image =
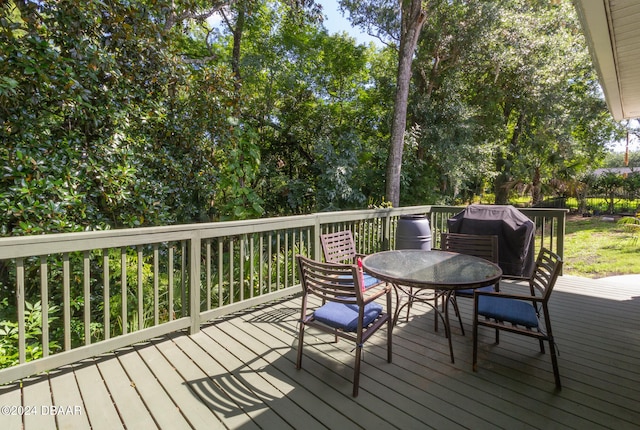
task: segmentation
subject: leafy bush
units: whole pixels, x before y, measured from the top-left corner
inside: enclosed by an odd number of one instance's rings
[[[26,360],[29,361],[43,357],[42,334],[42,309],[41,302],[32,303],[25,302],[25,326]],[[19,363],[18,337],[18,323],[10,320],[2,320],[0,323],[0,368],[5,368],[13,366]],[[49,326],[54,321],[58,319],[55,315],[59,309],[57,306],[50,306],[48,310],[48,316]],[[54,352],[61,349],[59,343],[55,341],[48,342],[49,352]],[[5,311],[9,308],[6,297],[0,303]]]

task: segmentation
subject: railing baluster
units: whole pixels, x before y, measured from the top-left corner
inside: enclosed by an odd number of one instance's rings
[[[170,243],[168,243],[168,283],[167,288],[169,321],[174,321],[174,246]]]
[[[48,285],[48,271],[47,256],[40,256],[40,269],[41,291],[41,305],[42,313],[41,317],[42,337],[42,345],[43,357],[47,357],[49,354],[49,320]]]
[[[190,334],[195,334],[200,330],[201,314],[201,304],[200,300],[201,294],[200,287],[201,289],[201,240],[198,233],[193,233],[190,238],[189,261],[188,271],[189,275],[189,298]]]
[[[218,238],[218,266],[217,270],[218,276],[218,308],[223,306],[225,304],[223,292],[224,292],[223,273],[223,240],[222,238]]]
[[[207,310],[211,309],[211,240],[207,239],[205,242],[206,246],[205,261],[205,266],[206,288],[206,308]]]
[[[289,266],[289,253],[290,255],[289,249],[290,245],[289,244],[289,236],[290,234],[288,230],[284,230],[284,234],[285,240],[283,261],[284,265],[284,288],[287,288],[289,285],[289,272],[288,270]]]
[[[64,343],[64,350],[67,351],[71,349],[71,321],[70,298],[70,270],[69,253],[63,253],[63,309]]]
[[[26,338],[25,329],[25,277],[24,258],[16,258],[16,287],[18,334],[18,338],[19,342],[18,346],[19,354],[19,363],[26,363],[26,347],[25,342]]]
[[[85,345],[91,344],[91,301],[90,282],[91,278],[90,267],[90,251],[84,251],[83,256],[83,286],[84,308],[84,329]]]
[[[267,262],[268,260],[268,292],[271,293],[272,291],[272,278],[273,272],[272,245],[272,232],[269,232],[268,237],[268,256]]]
[[[186,272],[187,260],[186,241],[182,239],[181,244],[181,269],[180,267],[181,275],[180,283],[181,291],[181,316],[184,317],[187,315],[187,300],[186,293],[187,295],[186,286]]]
[[[235,303],[234,272],[234,243],[233,239],[230,239],[229,244],[229,297],[230,295],[229,302],[230,304]]]
[[[137,290],[138,312],[138,330],[144,329],[144,307],[143,274],[143,249],[141,245],[138,245],[137,250]]]
[[[239,300],[244,302],[245,290],[245,285],[244,281],[245,277],[244,271],[246,236],[242,235],[240,238],[239,251],[239,290],[240,295]]]
[[[275,287],[276,291],[280,289],[281,283],[281,262],[282,258],[281,237],[281,231],[277,232],[276,241],[276,283]]]
[[[249,240],[249,294],[250,298],[254,298],[254,258],[255,254],[254,243],[254,236],[255,235],[251,234]]]
[[[259,237],[259,249],[258,256],[259,260],[258,277],[258,283],[260,294],[261,296],[265,290],[263,288],[264,284],[264,260],[263,256],[264,248],[264,234],[260,232]]]
[[[155,243],[153,246],[153,283],[154,305],[154,326],[159,324],[159,267],[159,244]]]
[[[127,269],[126,271],[127,263],[126,248],[121,246],[120,250],[121,268],[121,307],[122,333],[123,335],[128,333],[128,310],[127,277]]]
[[[105,340],[110,338],[110,324],[111,326],[110,317],[110,289],[109,266],[109,249],[102,249],[103,261],[103,292],[104,304],[103,302],[104,310],[104,328],[103,326]]]

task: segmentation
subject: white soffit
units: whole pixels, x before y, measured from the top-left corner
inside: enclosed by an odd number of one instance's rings
[[[616,120],[635,118],[640,117],[640,0],[573,0],[600,80],[610,112]]]

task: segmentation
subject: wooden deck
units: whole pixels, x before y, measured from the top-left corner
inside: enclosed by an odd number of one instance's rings
[[[425,305],[415,307],[408,323],[402,321],[394,330],[394,355],[392,364],[385,362],[384,337],[375,338],[365,349],[359,398],[351,398],[352,346],[345,342],[331,343],[332,337],[309,330],[302,371],[294,369],[299,297],[258,308],[211,323],[193,337],[180,332],[21,382],[0,387],[0,429],[184,429],[322,428],[479,429],[638,429],[640,422],[640,286],[621,288],[598,281],[566,276],[560,278],[551,302],[563,389],[555,392],[550,358],[539,353],[537,342],[503,333],[500,345],[493,345],[492,331],[481,330],[479,372],[471,372],[470,300],[460,300],[468,332],[464,337],[452,320],[455,364],[450,363],[447,343],[442,332],[433,331],[433,315]]]

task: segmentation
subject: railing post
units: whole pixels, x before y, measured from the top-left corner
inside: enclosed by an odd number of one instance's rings
[[[383,234],[381,246],[382,251],[390,250],[391,225],[391,212],[392,211],[388,210],[385,217],[382,218],[383,228]]]
[[[311,257],[317,261],[321,261],[321,243],[320,239],[321,231],[321,224],[319,215],[315,214],[314,218],[313,237],[313,256]]]
[[[563,211],[558,219],[557,247],[560,258],[564,261],[564,242],[565,236],[566,220],[567,212]],[[564,265],[560,269],[560,275],[563,275],[563,271]]]
[[[200,299],[201,277],[201,265],[200,261],[201,257],[201,238],[198,231],[194,231],[190,241],[189,275],[190,291],[190,321],[191,319],[190,333],[193,334],[197,333],[200,329]]]

